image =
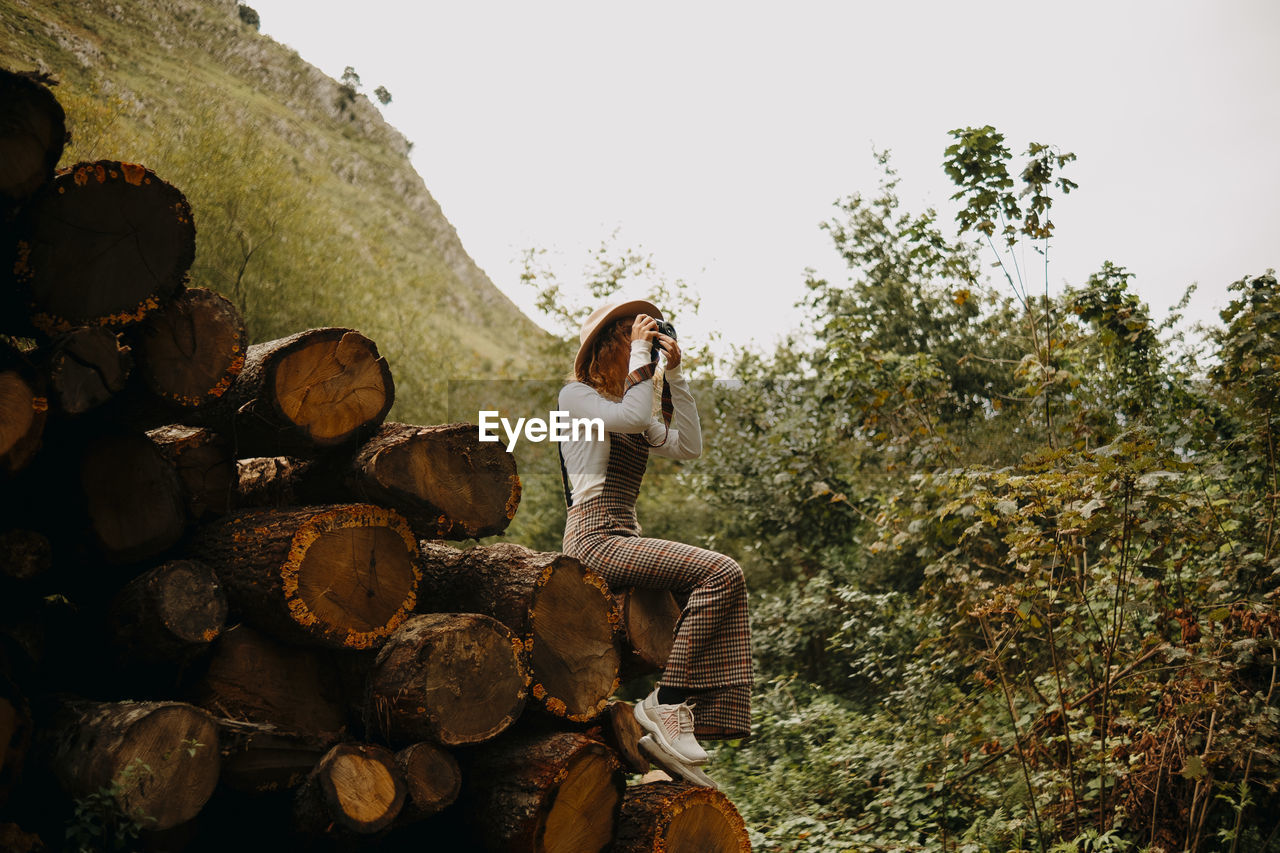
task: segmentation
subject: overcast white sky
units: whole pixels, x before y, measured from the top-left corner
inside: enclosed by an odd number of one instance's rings
[[[878,186],[872,147],[892,150],[906,207],[937,206],[948,221],[951,186],[940,168],[950,129],[992,123],[1018,152],[1031,140],[1055,144],[1078,155],[1068,174],[1081,186],[1056,208],[1051,284],[1080,283],[1108,259],[1135,272],[1138,291],[1161,314],[1192,281],[1201,284],[1191,313],[1214,320],[1233,280],[1280,266],[1280,4],[1271,0],[1077,0],[1073,2],[726,2],[440,2],[436,0],[248,0],[261,16],[262,30],[335,78],[354,65],[367,93],[384,84],[394,96],[383,115],[414,142],[413,163],[472,255],[498,286],[531,315],[532,293],[518,282],[520,250],[539,246],[559,253],[571,280],[589,250],[618,228],[622,243],[647,249],[667,275],[691,281],[703,298],[702,321],[683,333],[719,328],[729,340],[768,343],[799,324],[804,268],[843,275],[828,238],[818,227],[839,197]]]

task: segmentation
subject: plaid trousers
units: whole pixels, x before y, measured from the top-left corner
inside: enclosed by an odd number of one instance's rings
[[[634,507],[648,459],[648,447],[642,435],[609,434],[609,459],[602,493],[569,508],[562,550],[602,576],[614,590],[630,586],[671,590],[689,595],[659,684],[696,691],[689,701],[694,707],[695,735],[703,740],[749,737],[752,664],[746,590],[742,569],[733,559],[709,550],[671,541],[643,537]]]

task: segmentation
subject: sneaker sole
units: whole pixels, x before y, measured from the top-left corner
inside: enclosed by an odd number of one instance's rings
[[[659,742],[655,741],[652,736],[645,734],[639,741],[639,748],[650,758],[666,771],[686,781],[700,786],[718,790],[718,785],[706,774],[696,767],[688,764],[666,752]]]
[[[672,759],[690,766],[700,766],[706,764],[710,757],[694,761],[686,758],[677,751],[667,741],[665,735],[658,723],[653,721],[642,708],[642,702],[636,702],[633,706],[633,715],[637,721],[647,733],[646,737],[651,737],[654,743],[668,753]]]

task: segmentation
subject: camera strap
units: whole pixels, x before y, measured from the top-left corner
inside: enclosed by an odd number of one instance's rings
[[[664,425],[664,434],[662,440],[656,444],[649,441],[647,435],[644,435],[645,441],[652,447],[662,447],[667,440],[674,411],[674,407],[669,384],[664,376],[662,381],[661,404],[661,412]],[[650,362],[630,372],[625,380],[624,394],[633,386],[650,380],[656,372],[656,362]]]

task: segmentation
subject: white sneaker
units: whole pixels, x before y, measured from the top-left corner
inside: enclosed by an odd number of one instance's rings
[[[676,705],[658,703],[656,688],[643,700],[635,704],[633,712],[638,722],[652,737],[655,745],[667,752],[672,758],[686,765],[701,765],[707,762],[709,756],[697,741],[694,732],[694,719],[692,709],[687,702]]]
[[[717,785],[707,774],[697,767],[680,761],[657,744],[652,735],[646,734],[639,739],[639,748],[662,768],[677,777],[697,785],[717,789]]]

